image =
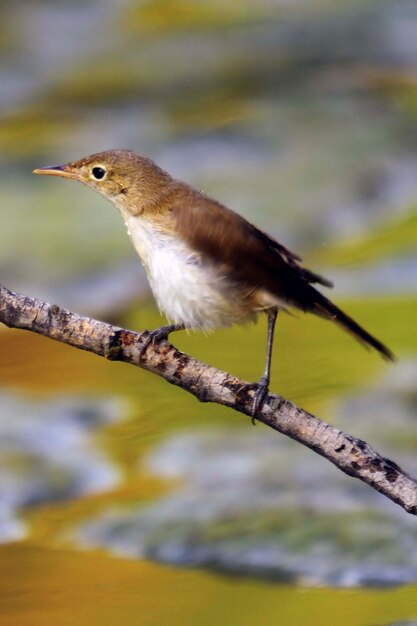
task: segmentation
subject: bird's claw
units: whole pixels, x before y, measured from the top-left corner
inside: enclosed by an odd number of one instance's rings
[[[168,333],[163,329],[155,329],[157,330],[149,331],[148,336],[144,340],[139,350],[139,361],[141,360],[148,347],[151,343],[154,347],[156,342],[167,339],[169,333]]]
[[[269,381],[262,377],[259,382],[255,393],[253,402],[252,411],[252,424],[255,425],[255,420],[261,408],[267,394],[269,390]]]

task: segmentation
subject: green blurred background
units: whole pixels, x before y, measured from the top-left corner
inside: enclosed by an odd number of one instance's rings
[[[280,319],[275,349],[272,389],[360,437],[416,474],[417,416],[417,6],[414,1],[298,0],[219,1],[155,0],[23,0],[0,3],[0,280],[6,287],[138,330],[161,324],[140,266],[116,210],[91,191],[68,182],[31,176],[34,167],[65,162],[108,148],[132,148],[152,158],[172,174],[215,196],[303,255],[305,263],[336,282],[332,297],[395,351],[399,362],[389,366],[324,321],[300,316]],[[417,529],[413,518],[304,449],[220,407],[204,406],[149,374],[3,327],[0,333],[0,622],[6,624],[214,624],[411,624],[417,617]],[[195,356],[249,380],[258,380],[264,359],[265,320],[256,325],[204,335],[175,335],[174,343]]]

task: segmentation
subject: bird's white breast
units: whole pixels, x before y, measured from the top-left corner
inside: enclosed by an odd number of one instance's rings
[[[228,279],[211,263],[205,261],[181,239],[163,231],[147,219],[140,216],[124,216],[126,226],[134,246],[141,259],[147,274],[152,291],[159,307],[171,323],[182,323],[191,328],[210,329],[229,325],[235,322],[241,322],[248,318],[248,313],[240,305],[233,293],[233,287]]]

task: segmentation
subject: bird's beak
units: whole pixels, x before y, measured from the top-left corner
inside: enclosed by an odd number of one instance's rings
[[[75,179],[79,179],[78,173],[74,171],[67,165],[59,165],[57,166],[49,166],[38,168],[32,171],[34,174],[43,175],[58,176],[66,178]]]

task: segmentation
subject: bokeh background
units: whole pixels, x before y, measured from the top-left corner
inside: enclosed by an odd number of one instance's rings
[[[0,282],[9,288],[136,329],[157,327],[161,321],[118,213],[93,192],[70,182],[31,176],[34,167],[65,162],[108,148],[127,147],[148,155],[172,173],[223,201],[302,254],[306,263],[335,281],[333,298],[393,349],[399,361],[390,366],[325,322],[300,315],[280,319],[275,348],[272,389],[356,435],[417,474],[417,434],[417,4],[411,0],[259,0],[255,2],[204,0],[20,0],[0,3]],[[262,624],[373,625],[413,623],[417,618],[417,532],[415,520],[370,489],[345,476],[311,452],[220,407],[204,406],[149,374],[121,364],[107,362],[36,336],[0,327],[0,622],[19,626],[49,624]],[[175,345],[204,360],[253,381],[262,371],[266,328],[262,319],[256,326],[226,330],[210,335],[174,336]]]

